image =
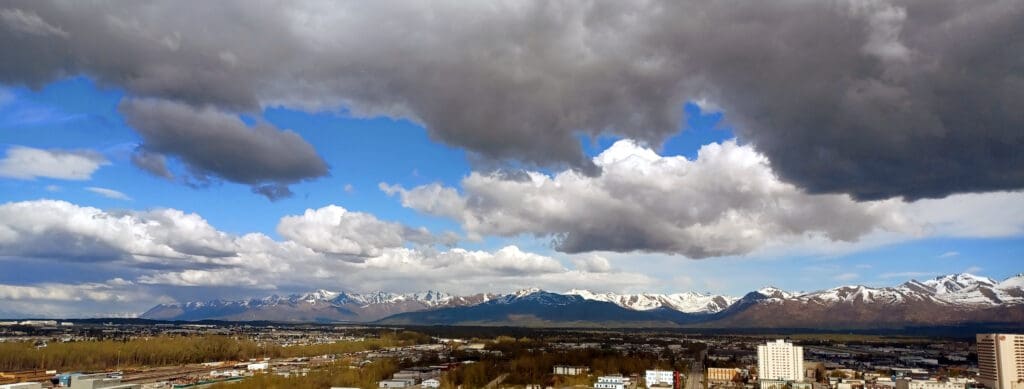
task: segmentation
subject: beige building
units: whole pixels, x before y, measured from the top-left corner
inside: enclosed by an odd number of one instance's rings
[[[707,381],[712,382],[728,382],[733,381],[739,378],[740,374],[740,369],[736,368],[708,368],[706,377]]]
[[[976,337],[979,368],[979,381],[987,387],[993,389],[1024,389],[1024,335],[1018,334],[978,334]]]

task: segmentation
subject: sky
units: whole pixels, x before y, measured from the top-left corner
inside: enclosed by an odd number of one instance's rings
[[[695,291],[736,296],[769,285],[798,292],[852,284],[887,286],[964,271],[1001,280],[1023,271],[1024,242],[1024,58],[1007,54],[1024,50],[1024,7],[1015,1],[851,0],[832,2],[789,0],[774,2],[404,2],[196,2],[184,13],[181,2],[125,3],[114,2],[14,1],[0,5],[0,190],[0,317],[133,316],[158,303],[303,293],[314,289],[405,292],[438,290],[458,295],[532,288],[630,293]]]

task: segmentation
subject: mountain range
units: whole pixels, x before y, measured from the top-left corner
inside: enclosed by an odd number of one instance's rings
[[[287,322],[370,322],[399,313],[478,304],[500,296],[486,293],[469,296],[456,296],[441,292],[431,291],[404,294],[381,292],[364,294],[319,290],[309,293],[284,296],[274,295],[258,299],[240,300],[218,300],[189,302],[181,304],[160,304],[143,313],[139,318],[162,320],[183,320],[187,321],[204,320],[252,321],[259,320]]]
[[[852,285],[811,292],[791,292],[769,287],[735,297],[690,292],[670,294],[641,293],[637,294],[596,293],[584,290],[571,290],[563,294],[528,288],[509,294],[482,294],[459,296],[433,291],[403,294],[380,292],[365,294],[321,290],[304,294],[235,301],[220,300],[159,305],[142,314],[140,318],[170,320],[263,320],[289,322],[371,322],[383,324],[424,325],[494,325],[560,327],[574,326],[776,328],[895,328],[909,326],[945,326],[978,323],[1024,324],[1024,273],[999,282],[986,277],[962,273],[943,276],[924,281],[912,280],[897,286],[880,288]]]

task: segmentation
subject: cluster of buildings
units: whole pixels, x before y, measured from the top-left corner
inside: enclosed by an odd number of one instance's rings
[[[142,385],[136,384],[122,383],[122,378],[120,374],[99,373],[95,374],[75,374],[63,375],[58,378],[62,385],[73,389],[140,389]]]
[[[451,367],[446,365],[446,366],[415,367],[402,370],[393,374],[391,378],[378,382],[378,387],[382,389],[387,388],[410,388],[419,385],[418,388],[439,388],[441,384],[440,379],[441,373]]]
[[[648,389],[678,389],[682,387],[683,382],[682,375],[678,372],[667,370],[646,370],[644,377],[644,386]],[[608,375],[598,377],[596,382],[593,387],[596,389],[625,389],[634,387],[633,383],[631,378],[620,374]]]
[[[776,340],[757,347],[757,360],[756,381],[760,389],[962,389],[977,388],[1000,389],[1024,389],[1024,335],[1004,334],[978,334],[976,338],[978,364],[976,377],[956,377],[948,376],[938,379],[930,375],[928,370],[916,368],[886,369],[893,375],[883,375],[875,371],[858,371],[851,369],[835,369],[826,377],[817,377],[818,368],[805,368],[804,349],[784,340]],[[749,371],[738,368],[708,368],[706,381],[712,386],[730,387],[750,379]],[[898,358],[904,363],[927,365],[938,365],[935,359],[912,356]],[[848,357],[839,352],[833,352],[837,357]]]
[[[120,372],[108,372],[91,374],[75,373],[55,374],[53,377],[42,382],[37,381],[6,384],[0,385],[0,389],[37,389],[55,387],[62,387],[76,389],[141,389],[142,385],[138,384],[121,382],[123,378]]]
[[[712,335],[699,337],[664,335],[614,338],[606,335],[574,334],[543,343],[533,351],[613,350],[621,354],[654,356],[672,366],[711,364],[703,378],[689,383],[681,373],[668,370],[648,370],[643,374],[594,376],[589,366],[556,365],[550,373],[556,375],[589,377],[595,389],[681,389],[686,382],[688,388],[725,389],[1024,389],[1024,335],[1000,334],[978,334],[974,342],[966,340],[853,341],[849,344],[824,340],[808,340],[797,344],[784,340],[767,341],[751,336]],[[339,339],[356,340],[370,334],[360,328],[340,329],[313,326],[284,329],[269,327],[180,325],[150,326],[76,324],[72,326],[40,321],[0,327],[0,341],[35,341],[39,343],[87,339],[134,338],[158,334],[202,334],[217,333],[249,338],[264,344],[288,345],[330,343]],[[51,385],[76,388],[139,388],[143,377],[152,382],[141,385],[142,389],[188,384],[241,380],[252,374],[303,375],[323,364],[333,363],[339,355],[325,355],[316,357],[215,362],[200,365],[156,367],[126,372],[123,378],[116,374],[77,374],[56,376]],[[471,340],[435,338],[435,343],[386,348],[348,353],[344,355],[356,367],[384,358],[404,361],[405,365],[426,366],[405,369],[378,383],[378,388],[439,388],[443,372],[480,358],[502,358],[502,352]],[[0,385],[0,389],[32,389],[50,386],[56,372],[40,370],[31,377],[26,372],[0,373],[0,382],[23,382],[16,384]],[[158,375],[164,386],[154,386]]]
[[[0,326],[6,327],[17,326],[42,327],[55,327],[59,326],[68,327],[73,326],[73,322],[59,322],[55,320],[23,320],[21,321],[0,321]]]

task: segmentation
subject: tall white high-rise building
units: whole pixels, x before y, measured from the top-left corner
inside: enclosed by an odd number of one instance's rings
[[[1024,335],[1018,334],[976,334],[979,371],[979,382],[992,389],[1024,389]]]
[[[803,348],[799,346],[793,346],[793,344],[780,339],[773,342],[769,342],[765,345],[758,346],[758,379],[764,380],[802,381],[804,375],[803,352]]]

